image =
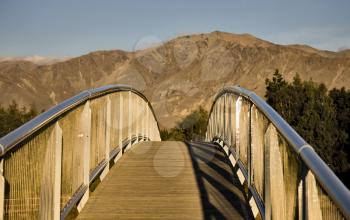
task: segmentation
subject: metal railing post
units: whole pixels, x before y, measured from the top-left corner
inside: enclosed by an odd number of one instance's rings
[[[140,141],[145,141],[146,131],[145,124],[146,120],[145,116],[147,107],[146,104],[146,102],[142,101],[142,110],[141,114],[142,118],[142,140]]]
[[[231,147],[232,145],[231,140],[232,142],[231,137],[231,129],[232,131],[231,126],[232,128],[231,123],[232,125],[231,120],[231,104],[232,102],[230,94],[228,97],[228,101],[227,114],[228,120],[227,125],[228,123],[227,134],[227,142],[229,146],[227,147]]]
[[[247,151],[248,173],[248,187],[250,187],[252,182],[252,119],[251,115],[253,105],[251,104],[253,103],[249,103],[248,122],[249,123],[248,130],[248,147]]]
[[[210,131],[209,129],[208,141],[212,141],[212,136],[213,132],[212,128],[213,130],[213,118],[211,114],[210,118],[209,127]]]
[[[220,100],[218,100],[218,106],[216,110],[216,119],[217,119],[216,123],[217,129],[217,133],[218,137],[222,138],[221,137],[220,132]]]
[[[315,220],[322,219],[321,199],[318,192],[318,188],[316,182],[316,180],[313,174],[309,169],[306,174],[305,181],[304,194],[305,192],[305,201],[304,199],[305,205],[305,219],[310,220]]]
[[[132,120],[133,108],[131,99],[132,95],[131,96],[131,91],[129,91],[128,94],[128,140],[130,141],[128,145],[125,150],[128,150],[131,146],[132,142],[131,144],[132,132]]]
[[[119,95],[119,112],[118,131],[119,135],[118,136],[119,138],[118,143],[120,150],[116,157],[114,159],[114,163],[115,163],[119,160],[123,153],[123,125],[123,96],[121,92]]]
[[[212,121],[213,125],[213,129],[212,127],[213,131],[213,135],[216,136],[217,136],[216,123],[216,105],[214,105],[213,114],[212,112],[213,116],[212,115],[213,119]]]
[[[139,128],[140,132],[139,133],[140,137],[139,142],[142,142],[143,140],[143,133],[144,135],[143,126],[143,122],[144,118],[141,116],[143,116],[143,112],[144,108],[143,101],[140,101],[139,106],[140,104],[139,109],[140,107],[139,114],[139,120],[140,120],[139,124]]]
[[[235,133],[236,139],[235,137],[236,153],[236,159],[238,160],[240,156],[240,138],[239,139],[240,134],[239,129],[240,131],[240,114],[242,102],[242,98],[241,97],[238,97],[237,101],[236,99],[236,110],[235,114],[236,120],[236,128]]]
[[[306,191],[305,193],[306,185],[306,176],[308,171],[307,168],[303,162],[302,164],[301,173],[301,177],[300,181],[298,185],[298,219],[307,219],[306,216]]]
[[[39,216],[36,217],[39,219],[49,219],[58,220],[60,219],[61,193],[61,177],[62,155],[62,130],[60,127],[58,122],[54,123],[53,128],[50,132],[50,136],[46,141],[46,146],[45,155],[43,159],[43,176],[40,182],[42,186],[39,190],[40,195],[37,201],[38,203],[38,211]],[[33,181],[32,184],[36,184]],[[21,209],[24,209],[23,205]],[[31,200],[32,202],[36,200]]]
[[[133,105],[134,111],[133,120],[135,124],[135,131],[136,139],[134,143],[135,144],[139,142],[138,137],[139,139],[139,100],[137,99],[135,99],[133,103],[134,103],[134,107]]]
[[[209,139],[210,133],[211,119],[210,115],[209,114],[208,126],[207,124],[206,132],[205,141],[209,142],[210,140]]]
[[[211,115],[212,119],[212,123],[211,121],[212,125],[211,127],[212,131],[212,135],[214,135],[212,137],[213,139],[216,134],[215,129],[215,105],[213,108],[212,117]]]
[[[226,135],[226,128],[227,130],[226,125],[226,93],[223,98],[223,112],[222,110],[223,117],[222,115],[223,121],[223,133],[222,138],[227,144]]]
[[[146,127],[147,131],[146,132],[147,138],[151,140],[150,131],[151,130],[150,127],[150,122],[149,117],[150,113],[149,115],[150,109],[148,107],[148,102],[147,105],[147,122]]]
[[[219,114],[220,118],[220,137],[223,141],[224,139],[224,127],[221,125],[224,125],[224,101],[221,97],[220,102],[220,110]]]
[[[213,113],[212,120],[212,124],[213,138],[217,135],[216,130],[216,117],[215,119],[216,116],[215,111],[216,107],[214,105],[214,109],[212,115]]]
[[[154,137],[153,134],[154,136],[153,127],[153,121],[150,115],[150,138],[153,142],[154,141]]]
[[[208,125],[209,129],[207,141],[209,141],[209,142],[213,140],[211,140],[212,138],[212,117],[210,114],[209,123],[209,127]]]
[[[62,156],[62,130],[59,125],[58,122],[56,122],[54,130],[55,147],[54,152],[55,152],[55,156],[54,185],[54,194],[53,192],[54,197],[53,201],[54,207],[54,212],[53,217],[54,215],[54,220],[59,220],[60,218],[60,210],[61,190],[61,176]]]
[[[87,186],[87,189],[84,194],[77,207],[78,212],[82,212],[81,211],[85,205],[89,197],[89,187],[88,189],[90,178],[89,180],[90,168],[90,159],[91,131],[91,116],[90,101],[86,101],[83,111],[83,116],[81,121],[83,130],[84,145],[83,160],[83,169],[84,175],[83,173],[84,178],[83,183],[84,186]]]
[[[218,132],[218,128],[217,124],[218,122],[217,113],[218,105],[218,101],[217,101],[214,107],[214,124],[215,136],[219,136]]]
[[[215,117],[216,123],[215,121],[216,129],[216,134],[219,138],[220,137],[220,133],[218,132],[220,132],[219,127],[219,106],[220,104],[218,99],[215,113]]]
[[[3,220],[4,218],[4,213],[5,197],[5,185],[4,170],[3,171],[4,165],[4,159],[0,159],[0,220]]]
[[[213,111],[212,122],[212,127],[211,125],[212,129],[211,127],[212,131],[212,138],[211,136],[212,140],[214,138],[216,134],[215,127],[215,111]]]
[[[218,100],[217,105],[216,114],[216,118],[217,122],[216,120],[217,131],[217,135],[220,139],[221,138],[220,123],[220,100]]]
[[[272,219],[271,202],[271,186],[270,182],[271,170],[270,156],[271,148],[271,129],[273,125],[269,123],[266,133],[264,135],[264,146],[265,162],[264,160],[265,168],[264,172],[265,180],[264,182],[265,186],[265,220],[270,220]]]
[[[151,129],[150,130],[151,134],[150,132],[150,136],[153,142],[154,140],[155,142],[154,128],[153,124],[154,124],[153,120],[150,116],[151,123],[150,125]]]
[[[109,97],[110,96],[107,96],[106,109],[106,117],[105,126],[106,131],[105,136],[105,159],[107,163],[99,178],[100,178],[101,182],[109,172],[109,160],[110,146],[110,142],[111,124],[111,101]]]

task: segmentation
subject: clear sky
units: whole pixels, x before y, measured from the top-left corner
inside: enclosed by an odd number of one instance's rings
[[[74,56],[97,50],[114,49],[133,50],[138,43],[144,39],[152,38],[164,41],[178,35],[203,32],[209,32],[217,30],[235,33],[249,33],[263,39],[282,44],[308,44],[317,48],[336,51],[340,48],[350,48],[350,0],[212,0],[156,0],[152,1],[148,0],[56,0],[0,0],[0,56],[28,56],[32,55],[51,56]]]

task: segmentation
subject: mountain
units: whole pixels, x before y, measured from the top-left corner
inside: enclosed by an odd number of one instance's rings
[[[28,105],[35,104],[39,109],[48,108],[85,89],[110,84],[129,84],[143,92],[151,101],[162,127],[172,127],[184,116],[199,105],[209,109],[213,97],[219,89],[227,85],[239,85],[254,91],[262,97],[265,92],[265,78],[271,78],[275,69],[279,69],[287,80],[291,80],[297,72],[303,80],[311,79],[319,83],[325,83],[328,88],[350,87],[350,55],[349,50],[338,52],[323,51],[304,45],[279,45],[259,39],[249,34],[235,34],[220,32],[211,32],[213,33],[182,36],[171,40],[157,47],[131,52],[117,50],[93,52],[82,56],[59,62],[39,65],[25,60],[9,60],[0,62],[0,102],[2,106],[8,105],[12,100],[16,100],[20,105]]]

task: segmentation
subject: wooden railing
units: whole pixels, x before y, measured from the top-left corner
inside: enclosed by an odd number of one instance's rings
[[[124,85],[114,85],[85,91],[65,101],[43,113],[4,137],[0,139],[1,172],[0,181],[0,219],[64,219],[69,212],[76,206],[79,212],[89,198],[89,185],[97,178],[103,179],[107,174],[111,163],[115,163],[130,146],[140,141],[160,141],[158,124],[152,108],[146,97],[131,87]]]
[[[219,92],[211,108],[207,127],[206,140],[216,142],[224,148],[237,172],[238,177],[248,190],[249,201],[256,217],[258,214],[263,219],[318,219],[350,219],[350,192],[304,139],[300,137],[288,123],[262,99],[252,92],[239,87],[227,87]]]

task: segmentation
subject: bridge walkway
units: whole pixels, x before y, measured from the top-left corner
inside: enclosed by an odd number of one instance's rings
[[[92,194],[79,216],[78,219],[253,219],[249,206],[243,193],[243,189],[234,173],[229,161],[221,147],[213,144],[205,143],[194,143],[186,144],[182,142],[142,142],[134,146],[122,157]]]

